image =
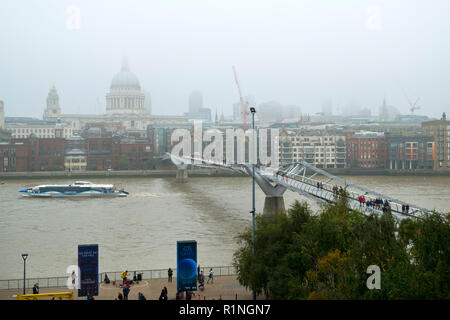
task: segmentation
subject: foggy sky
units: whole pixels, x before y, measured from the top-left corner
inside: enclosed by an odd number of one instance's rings
[[[384,98],[403,113],[410,114],[406,94],[413,102],[419,96],[421,109],[415,112],[439,118],[443,111],[450,112],[450,0],[419,1],[407,0],[368,1],[332,0],[283,0],[232,0],[214,1],[168,0],[129,1],[1,0],[0,5],[0,99],[5,102],[6,116],[31,116],[41,118],[49,89],[54,84],[59,94],[62,113],[105,113],[105,96],[115,73],[119,72],[123,56],[127,57],[130,68],[139,78],[142,89],[151,93],[153,114],[181,114],[188,110],[188,97],[191,91],[199,90],[203,93],[204,107],[222,110],[229,116],[232,112],[232,103],[240,101],[233,76],[232,65],[236,66],[243,93],[253,95],[258,103],[275,99],[284,105],[293,104],[300,106],[303,113],[319,112],[324,101],[332,100],[333,112],[350,102],[356,102],[378,114],[378,108]],[[73,6],[80,11],[79,27],[73,16]]]

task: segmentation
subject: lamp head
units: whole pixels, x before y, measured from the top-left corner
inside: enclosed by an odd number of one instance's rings
[[[250,111],[252,114],[256,113],[256,109],[254,107],[250,107]]]
[[[28,255],[29,254],[26,253],[22,254],[23,261],[24,260],[26,260],[28,256]]]

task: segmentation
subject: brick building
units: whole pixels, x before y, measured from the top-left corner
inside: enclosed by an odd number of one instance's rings
[[[21,142],[16,142],[10,141],[8,142],[0,142],[0,154],[1,158],[0,165],[0,172],[24,172],[28,171],[28,158],[29,148],[28,144]]]
[[[35,165],[34,167],[41,171],[59,171],[64,170],[65,138],[52,138],[50,139],[36,139],[36,141],[31,147],[33,152],[39,156],[35,158]]]
[[[101,170],[114,169],[116,168],[114,160],[116,158],[113,156],[119,152],[116,145],[113,142],[113,137],[90,137],[86,139],[87,166],[87,170]]]
[[[385,134],[383,133],[364,131],[357,132],[345,132],[346,139],[347,165],[350,168],[385,168],[387,161],[387,146]]]
[[[12,139],[8,142],[4,142],[0,143],[0,153],[3,158],[0,170],[4,172],[8,171],[12,172],[39,171],[55,171],[64,170],[64,160],[65,140],[62,138],[38,139],[33,135],[28,139]]]
[[[116,170],[139,169],[151,169],[152,167],[151,159],[153,158],[153,150],[152,145],[148,139],[137,139],[125,137],[115,136],[113,137],[105,137],[87,138],[86,141],[87,167],[88,170],[106,170],[111,169]]]
[[[151,169],[153,166],[152,160],[153,156],[152,147],[151,143],[147,140],[143,139],[142,140],[125,138],[127,139],[121,139],[119,146],[119,160],[115,164],[118,169]]]

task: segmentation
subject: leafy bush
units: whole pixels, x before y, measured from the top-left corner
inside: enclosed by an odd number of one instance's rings
[[[237,269],[239,282],[248,288],[273,299],[450,299],[450,214],[444,215],[434,213],[422,219],[404,219],[399,223],[388,211],[381,216],[374,214],[367,216],[358,211],[350,209],[343,198],[335,203],[324,206],[319,215],[313,213],[306,203],[295,202],[287,212],[271,217],[257,215],[255,235],[255,255],[252,254],[251,228],[249,228],[238,236],[239,249],[234,253],[234,265]],[[381,271],[381,289],[369,290],[365,284],[369,276],[366,272],[369,265],[378,265]]]

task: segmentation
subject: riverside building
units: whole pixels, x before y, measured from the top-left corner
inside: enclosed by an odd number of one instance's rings
[[[298,129],[296,130],[286,130],[284,127],[280,132],[280,143],[279,158],[280,165],[283,165],[299,161],[305,161],[319,168],[344,168],[346,164],[346,159],[345,136],[339,133],[329,132],[328,130],[306,131]]]
[[[386,168],[387,156],[387,148],[386,137],[384,133],[377,132],[363,131],[355,132],[351,131],[345,133],[346,137],[347,164],[349,168]]]
[[[445,112],[444,112],[441,119],[432,121],[423,122],[422,125],[425,134],[433,137],[434,141],[434,169],[440,171],[450,171],[450,121],[447,120]]]

